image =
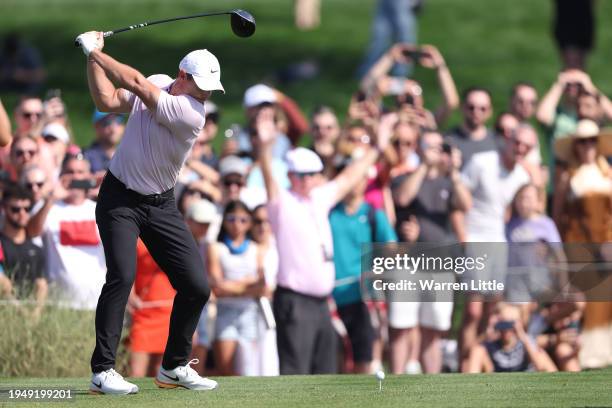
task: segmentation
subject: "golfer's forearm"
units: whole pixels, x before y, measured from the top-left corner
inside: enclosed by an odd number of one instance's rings
[[[88,87],[96,108],[101,111],[109,111],[111,106],[113,106],[113,100],[117,90],[111,81],[107,77],[105,72],[99,64],[93,60],[89,60],[87,66]]]

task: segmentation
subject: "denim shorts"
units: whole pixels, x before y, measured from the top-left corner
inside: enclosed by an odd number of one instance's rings
[[[253,300],[241,305],[233,305],[218,303],[217,308],[217,316],[215,328],[215,340],[231,340],[235,341],[242,340],[247,340],[252,341],[258,339],[258,333],[259,311],[257,303]]]

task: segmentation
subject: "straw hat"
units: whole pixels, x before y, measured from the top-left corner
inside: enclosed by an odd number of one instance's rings
[[[612,155],[612,128],[605,128],[600,130],[598,125],[593,120],[583,119],[578,122],[575,132],[564,137],[557,139],[554,144],[555,155],[557,159],[567,162],[571,160],[573,153],[573,144],[575,140],[597,137],[597,150],[599,154],[605,156]]]

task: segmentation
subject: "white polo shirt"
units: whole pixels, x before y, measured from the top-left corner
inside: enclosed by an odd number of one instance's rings
[[[127,90],[132,107],[123,138],[110,163],[110,171],[130,189],[146,195],[164,192],[174,187],[180,170],[189,154],[192,147],[205,122],[205,109],[203,103],[188,95],[173,96],[168,93],[169,88],[173,81],[168,75],[152,75],[147,79],[161,89],[155,113],[150,111],[141,99]]]

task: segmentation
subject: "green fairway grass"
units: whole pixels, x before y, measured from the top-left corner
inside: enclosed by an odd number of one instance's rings
[[[222,126],[243,122],[241,102],[244,89],[257,81],[270,80],[277,69],[297,61],[312,59],[320,64],[320,75],[315,79],[279,87],[297,100],[308,113],[319,103],[331,104],[344,116],[350,94],[356,89],[355,70],[362,58],[368,42],[374,0],[326,0],[322,2],[322,24],[317,30],[302,32],[293,27],[293,1],[281,0],[86,0],[1,0],[0,5],[0,37],[16,29],[41,51],[49,72],[48,87],[63,89],[77,141],[88,145],[93,135],[90,119],[93,106],[87,91],[85,72],[85,56],[72,44],[76,35],[87,30],[109,30],[144,21],[238,7],[251,11],[257,20],[257,31],[252,38],[242,39],[232,35],[227,16],[183,21],[141,29],[108,39],[106,48],[110,54],[148,74],[159,73],[176,74],[179,59],[189,50],[206,47],[218,55],[222,68],[222,79],[228,94],[214,97],[224,111]],[[427,0],[419,21],[419,42],[436,44],[443,53],[460,89],[473,85],[482,85],[492,89],[496,111],[506,108],[509,89],[517,80],[533,81],[540,92],[544,92],[555,78],[560,65],[551,35],[552,0],[469,0]],[[589,61],[589,69],[597,85],[608,94],[612,94],[612,78],[608,65],[612,58],[612,1],[595,1],[598,18],[596,50]],[[434,72],[419,68],[415,76],[424,83],[426,105],[435,106],[440,100]],[[10,110],[17,96],[0,94]]]
[[[378,391],[378,384],[374,376],[288,376],[272,378],[219,378],[219,389],[207,392],[195,392],[184,390],[161,390],[154,385],[152,379],[141,379],[133,381],[140,386],[140,394],[127,396],[101,396],[87,395],[88,378],[45,379],[35,378],[13,379],[0,378],[0,386],[39,387],[68,387],[76,390],[76,399],[73,403],[52,405],[60,406],[96,408],[165,406],[170,407],[186,406],[229,407],[267,407],[358,407],[373,408],[396,407],[571,407],[612,407],[612,394],[611,389],[612,369],[574,373],[530,373],[475,375],[450,374],[411,376],[387,376],[382,393]],[[36,404],[12,404],[9,406],[22,407]]]

